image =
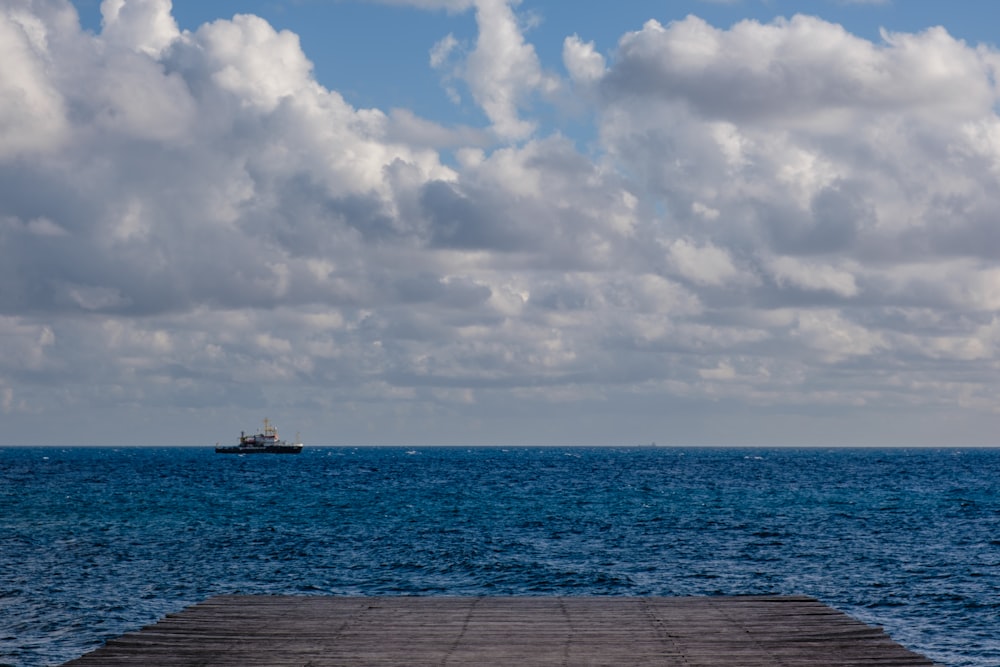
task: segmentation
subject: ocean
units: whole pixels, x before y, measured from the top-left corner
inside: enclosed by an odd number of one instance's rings
[[[667,595],[807,594],[866,623],[881,626],[898,642],[949,667],[1000,666],[1000,449],[971,449],[443,448],[307,448],[298,456],[221,456],[206,448],[0,448],[0,664],[27,667],[59,664],[96,648],[105,641],[216,594],[387,595]]]

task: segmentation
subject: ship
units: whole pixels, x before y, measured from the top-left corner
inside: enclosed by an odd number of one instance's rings
[[[257,433],[248,435],[245,431],[241,432],[238,445],[229,446],[221,446],[216,443],[215,452],[222,454],[254,454],[258,453],[275,454],[300,454],[304,445],[296,439],[294,443],[281,440],[276,427],[266,418],[263,421],[263,430]]]

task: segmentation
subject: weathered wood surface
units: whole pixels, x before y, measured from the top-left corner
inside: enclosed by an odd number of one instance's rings
[[[863,624],[808,597],[701,597],[695,598],[627,597],[344,597],[221,596],[193,606],[135,633],[130,633],[66,665],[77,667],[136,665],[166,667],[204,665],[227,666],[367,666],[371,665],[502,666],[587,665],[753,667],[795,666],[886,667],[930,666],[934,663],[894,643],[882,630]]]

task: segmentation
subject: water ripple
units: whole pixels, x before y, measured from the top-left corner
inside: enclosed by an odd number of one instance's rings
[[[1000,487],[1000,450],[862,450],[530,449],[379,449],[309,448],[298,457],[220,457],[202,449],[10,449],[0,457],[0,663],[30,667],[60,663],[213,594],[454,595],[632,595],[809,594],[868,623],[883,626],[898,642],[952,667],[1000,665]]]

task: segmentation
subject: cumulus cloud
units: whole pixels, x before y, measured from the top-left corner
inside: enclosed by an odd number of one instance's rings
[[[585,43],[575,34],[565,39],[563,49],[563,61],[573,81],[588,83],[599,79],[604,75],[606,67],[605,59],[601,54],[597,53],[593,42]]]
[[[687,102],[704,117],[760,125],[790,125],[822,132],[839,132],[857,116],[873,111],[888,113],[899,110],[926,120],[933,114],[946,112],[958,117],[976,118],[990,104],[994,94],[987,75],[991,68],[981,55],[937,26],[919,34],[895,34],[883,32],[883,44],[873,44],[819,18],[799,15],[767,24],[746,20],[724,31],[694,16],[665,26],[652,19],[641,30],[624,36],[619,45],[619,63],[608,83],[610,90],[620,94],[646,96]]]
[[[792,257],[778,257],[771,262],[769,267],[775,280],[779,285],[807,290],[827,291],[843,298],[855,297],[859,292],[854,275],[849,271],[840,268],[812,263]]]
[[[966,44],[939,28],[866,40],[820,18],[803,16],[718,27],[694,16],[667,23],[650,21],[603,55],[586,35],[561,36],[564,81],[545,66],[526,34],[519,3],[496,0],[401,0],[392,4],[475,14],[478,36],[470,45],[448,34],[424,53],[457,95],[461,89],[484,113],[482,127],[448,125],[404,109],[357,108],[317,81],[297,35],[248,14],[181,31],[166,0],[103,0],[101,32],[86,32],[65,0],[0,2],[0,411],[35,426],[57,414],[189,414],[204,419],[274,408],[323,428],[327,414],[343,426],[336,441],[539,441],[511,424],[545,424],[551,441],[621,438],[664,441],[664,410],[695,420],[716,413],[720,399],[774,416],[884,405],[984,411],[993,392],[1000,299],[1000,240],[993,218],[1000,205],[1000,120],[995,112],[997,51]],[[587,106],[595,123],[590,144],[552,129],[535,110],[549,104]]]
[[[819,352],[824,359],[833,362],[856,356],[868,356],[886,345],[881,335],[864,327],[846,320],[837,312],[826,310],[806,311],[799,314],[794,336],[802,339],[805,344]]]
[[[685,239],[681,238],[672,242],[668,249],[668,253],[671,265],[678,274],[696,283],[719,286],[737,279],[740,273],[734,265],[728,252],[712,245],[698,246]]]
[[[479,33],[475,46],[457,62],[452,62],[452,58],[461,46],[451,33],[442,39],[430,50],[430,63],[434,67],[445,71],[449,95],[456,102],[460,99],[459,92],[450,84],[455,78],[463,81],[475,101],[490,121],[493,132],[503,140],[521,140],[529,137],[536,129],[536,123],[522,117],[522,110],[539,94],[553,94],[560,85],[556,77],[544,71],[533,46],[525,40],[521,23],[511,0],[475,0],[474,5]]]
[[[20,7],[0,8],[0,60],[5,64],[0,71],[0,96],[5,102],[0,108],[0,157],[10,158],[21,153],[31,153],[53,148],[58,145],[67,129],[65,103],[57,88],[44,74],[51,57],[45,18],[57,20],[57,16],[37,16]]]
[[[159,56],[179,35],[178,27],[171,14],[172,0],[103,0],[101,4],[102,24],[102,37],[108,42],[155,57]]]

